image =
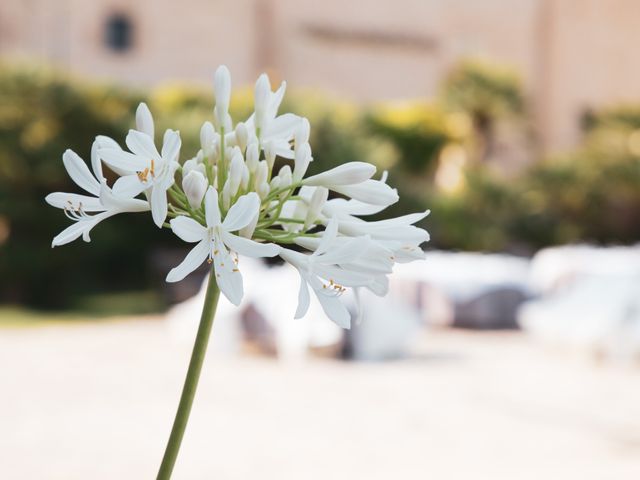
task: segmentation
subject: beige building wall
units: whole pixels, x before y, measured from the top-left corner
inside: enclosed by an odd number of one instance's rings
[[[138,85],[148,85],[177,80],[209,82],[215,66],[224,62],[230,67],[235,84],[251,83],[258,72],[264,69],[298,87],[317,87],[360,101],[434,96],[448,71],[461,57],[482,55],[514,66],[522,73],[536,120],[536,127],[547,150],[567,149],[579,140],[579,118],[585,110],[616,102],[640,100],[640,58],[635,49],[640,43],[640,0],[375,0],[169,0],[2,0],[0,7],[0,55],[36,57],[86,75]],[[133,49],[123,53],[113,52],[104,43],[104,31],[107,18],[115,12],[127,15],[134,27]]]

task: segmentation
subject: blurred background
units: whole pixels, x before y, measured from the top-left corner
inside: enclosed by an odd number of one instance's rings
[[[153,478],[169,433],[198,320],[204,269],[171,288],[163,282],[167,271],[184,257],[184,246],[171,232],[158,230],[148,216],[126,215],[98,225],[89,244],[80,241],[52,250],[49,241],[69,223],[62,213],[47,206],[43,198],[51,191],[75,191],[60,161],[66,147],[87,159],[96,133],[124,139],[139,101],[148,102],[159,128],[180,129],[185,160],[199,149],[199,127],[212,116],[211,77],[218,64],[228,64],[233,79],[232,117],[237,121],[251,114],[253,81],[265,70],[275,82],[289,82],[283,108],[311,119],[312,172],[357,159],[375,163],[402,194],[387,216],[432,209],[422,226],[431,232],[426,261],[398,267],[387,298],[363,297],[363,321],[344,333],[315,310],[305,320],[293,321],[298,286],[293,271],[247,261],[243,270],[248,297],[240,310],[221,302],[211,350],[174,478],[237,478],[640,479],[640,232],[640,3],[635,0],[324,0],[137,0],[2,0],[0,10],[0,475],[10,479]]]

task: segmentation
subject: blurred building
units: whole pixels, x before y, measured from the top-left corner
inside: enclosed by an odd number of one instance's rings
[[[637,21],[640,16],[640,2],[636,0],[335,0],[308,0],[110,0],[3,0],[0,6],[0,56],[5,57],[35,57],[52,62],[78,73],[135,84],[154,84],[171,80],[207,81],[217,63],[229,64],[236,83],[248,83],[263,69],[298,86],[319,87],[360,101],[409,98],[434,95],[447,71],[463,56],[485,56],[514,66],[522,73],[536,118],[537,130],[547,150],[570,147],[578,140],[580,119],[586,110],[607,104],[640,99],[640,62],[635,51],[640,39]]]

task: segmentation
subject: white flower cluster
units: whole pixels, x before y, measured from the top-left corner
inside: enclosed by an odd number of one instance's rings
[[[339,298],[346,288],[363,287],[381,296],[387,292],[389,275],[395,262],[405,262],[423,258],[422,243],[428,240],[428,232],[413,225],[428,215],[428,211],[380,221],[365,221],[359,217],[378,213],[398,200],[397,191],[386,184],[386,178],[374,180],[375,166],[362,162],[350,162],[316,175],[304,178],[313,156],[309,143],[310,125],[308,119],[289,113],[277,115],[285,90],[285,82],[273,93],[267,74],[261,75],[255,85],[255,112],[244,122],[234,124],[228,112],[231,92],[231,81],[228,69],[221,65],[214,74],[215,105],[212,122],[205,122],[200,131],[201,149],[194,158],[179,163],[181,140],[178,131],[166,130],[159,151],[155,144],[154,120],[144,102],[136,110],[136,129],[130,130],[126,138],[126,150],[110,137],[97,136],[91,151],[91,171],[77,154],[68,149],[63,156],[64,166],[75,183],[90,195],[56,192],[45,197],[48,204],[62,209],[74,223],[53,239],[53,247],[65,244],[81,237],[90,242],[89,232],[101,221],[118,213],[150,211],[157,227],[170,227],[179,238],[195,245],[181,264],[169,271],[167,282],[177,282],[206,262],[213,266],[220,291],[236,306],[243,298],[243,284],[237,254],[253,257],[280,257],[297,269],[301,280],[296,318],[303,317],[309,308],[311,287],[329,318],[346,329],[350,324],[350,314]],[[107,185],[103,172],[103,164],[120,176],[111,186]],[[288,161],[276,173],[273,168],[278,157]]]

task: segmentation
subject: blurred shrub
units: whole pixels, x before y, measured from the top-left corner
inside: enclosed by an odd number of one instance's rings
[[[365,118],[366,124],[370,132],[387,140],[396,148],[399,154],[399,167],[403,168],[412,174],[423,173],[432,174],[439,152],[454,136],[456,132],[448,125],[445,112],[435,105],[414,102],[409,104],[380,106],[372,110]]]
[[[468,59],[462,61],[453,68],[444,82],[441,95],[443,103],[448,109],[464,112],[470,116],[475,134],[474,143],[475,157],[480,161],[485,161],[492,156],[496,141],[496,126],[499,121],[507,120],[513,122],[519,120],[525,110],[525,104],[522,83],[516,71],[504,65],[483,59]]]
[[[161,236],[151,222],[142,221],[140,216],[132,215],[116,217],[96,227],[91,246],[79,241],[72,247],[61,247],[52,252],[50,244],[52,238],[70,223],[62,212],[54,210],[45,203],[44,196],[53,191],[79,191],[64,172],[61,156],[66,148],[71,148],[88,161],[91,143],[98,132],[122,140],[131,124],[134,110],[141,96],[106,85],[85,84],[45,70],[2,66],[0,70],[0,214],[5,232],[4,239],[0,244],[0,300],[23,303],[41,307],[67,307],[84,295],[104,291],[120,291],[150,287],[151,281],[148,254],[153,245],[172,241],[169,235]]]

